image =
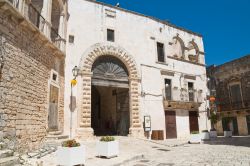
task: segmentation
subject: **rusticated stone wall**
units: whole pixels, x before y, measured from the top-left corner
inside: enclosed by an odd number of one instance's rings
[[[49,85],[52,69],[58,72],[59,79],[58,84],[60,88],[59,97],[59,127],[62,131],[63,127],[64,91],[64,56],[59,56],[58,51],[49,46],[49,44],[40,39],[39,32],[32,32],[28,27],[21,24],[13,17],[6,14],[0,10],[0,50],[2,62],[1,65],[0,90],[0,114],[1,118],[0,122],[1,140],[8,143],[10,148],[14,148],[19,151],[25,151],[37,148],[44,139],[47,133],[47,129],[49,98]]]
[[[131,55],[130,55],[122,48],[114,44],[108,43],[98,43],[93,46],[85,53],[80,62],[81,73],[82,85],[83,85],[81,90],[82,92],[81,97],[82,95],[82,102],[79,106],[80,110],[80,121],[78,131],[78,137],[84,139],[93,136],[93,130],[91,127],[91,69],[93,64],[98,57],[103,56],[113,56],[119,59],[124,63],[127,68],[129,72],[129,79],[130,109],[130,127],[129,134],[132,136],[142,136],[143,134],[142,125],[140,120],[139,99],[139,83],[140,85],[139,73],[135,62]]]

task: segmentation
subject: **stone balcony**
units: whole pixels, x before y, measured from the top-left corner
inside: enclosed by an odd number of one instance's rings
[[[57,32],[56,30],[52,28],[51,23],[46,20],[36,8],[29,0],[0,0],[0,7],[1,13],[3,13],[10,16],[14,19],[19,23],[19,25],[23,26],[27,28],[33,33],[34,33],[37,38],[44,41],[44,44],[54,49],[55,50],[55,54],[60,54],[64,56],[65,56],[65,52],[66,40],[61,37]]]
[[[183,110],[194,111],[198,111],[199,107],[200,107],[201,103],[196,102],[182,101],[165,100],[164,100],[163,102],[164,108],[164,110]]]

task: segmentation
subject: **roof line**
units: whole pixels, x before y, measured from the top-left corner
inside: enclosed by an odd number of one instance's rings
[[[234,59],[230,61],[224,63],[217,66],[215,67],[217,68],[221,67],[225,65],[232,64],[236,62],[240,61],[244,59],[250,58],[250,54],[248,54],[246,55],[236,59]]]
[[[190,30],[184,28],[173,24],[167,21],[164,21],[159,19],[152,16],[150,16],[140,13],[126,9],[119,7],[113,6],[113,5],[102,2],[90,0],[84,0],[92,3],[100,4],[101,5],[110,7],[121,11],[128,12],[132,14],[133,14],[144,17],[148,18],[161,23],[177,29],[181,30],[186,32],[197,36],[201,37],[203,36],[199,33],[194,32]]]

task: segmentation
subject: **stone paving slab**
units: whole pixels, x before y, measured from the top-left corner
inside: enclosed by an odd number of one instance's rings
[[[187,141],[181,140],[169,140],[156,142],[126,137],[116,137],[120,144],[120,153],[118,157],[109,159],[97,158],[95,150],[95,143],[97,140],[93,141],[83,142],[86,146],[87,153],[86,166],[224,166],[250,166],[250,147],[248,146],[250,138],[233,138],[234,142],[234,145],[231,139],[226,139],[220,140],[219,138],[220,143],[216,144],[211,141],[208,143],[204,142],[203,144],[187,144]],[[33,158],[31,161],[34,166],[36,161],[43,161],[43,166],[56,166],[55,153],[53,153],[38,160]],[[217,139],[212,141],[218,141]]]

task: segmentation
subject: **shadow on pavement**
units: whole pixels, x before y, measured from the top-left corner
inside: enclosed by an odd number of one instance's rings
[[[238,136],[232,136],[234,137],[224,138],[226,137],[221,137],[213,138],[209,140],[203,142],[204,144],[215,145],[226,145],[239,146],[250,147],[250,136],[244,136],[246,137]]]

